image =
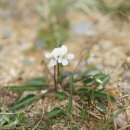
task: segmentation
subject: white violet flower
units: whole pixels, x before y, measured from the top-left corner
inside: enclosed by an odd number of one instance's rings
[[[57,63],[57,62],[62,64],[63,65],[67,65],[68,64],[68,60],[72,60],[74,57],[74,55],[70,53],[66,53],[68,52],[67,46],[63,45],[61,47],[55,48],[53,49],[51,53],[50,52],[46,52],[45,55],[46,58],[51,60],[50,61],[50,62],[48,66],[51,67],[55,66]]]
[[[56,65],[57,63],[58,58],[60,54],[60,52],[59,48],[57,48],[53,49],[54,50],[50,53],[51,52],[46,52],[45,55],[46,58],[49,59],[50,59],[50,64],[49,62],[48,67],[52,67]]]
[[[68,60],[72,60],[74,57],[74,55],[70,53],[68,53],[68,51],[67,46],[63,45],[60,47],[60,53],[61,51],[59,58],[58,59],[58,63],[62,63],[62,65],[66,66],[64,65],[68,65]]]

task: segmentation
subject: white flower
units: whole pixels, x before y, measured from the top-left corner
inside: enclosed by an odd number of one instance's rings
[[[61,51],[59,47],[54,49],[53,48],[52,55],[55,59],[56,60],[58,60],[59,56],[60,58],[61,52]]]
[[[50,59],[50,64],[49,62],[48,67],[52,67],[56,65],[57,64],[57,60],[53,57],[52,53],[46,52],[45,55],[46,58],[49,59]]]
[[[45,55],[46,58],[49,59],[52,57],[52,53],[48,52],[46,52]]]
[[[74,55],[70,53],[66,53],[68,52],[67,46],[63,45],[60,47],[60,56],[58,58],[58,63],[62,63],[62,65],[66,66],[64,65],[68,65],[68,60],[72,60],[74,57]]]
[[[61,65],[67,65],[68,64],[68,60],[72,60],[74,57],[74,55],[70,53],[66,53],[68,52],[67,46],[63,45],[61,47],[55,48],[53,49],[51,53],[50,52],[46,52],[45,55],[46,58],[49,59],[50,59],[50,63],[47,65],[50,67],[52,67],[56,65],[58,63],[56,62],[61,63],[63,64]]]
[[[58,60],[58,58],[60,55],[60,49],[58,48],[56,48],[51,51],[53,52],[47,52],[45,53],[45,57],[48,59],[50,59],[50,64],[49,62],[48,67],[52,67],[56,65]]]

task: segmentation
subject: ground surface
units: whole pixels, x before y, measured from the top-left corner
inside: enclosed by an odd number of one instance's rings
[[[71,12],[68,17],[72,26],[71,32],[72,31],[78,34],[73,33],[65,43],[67,44],[69,48],[76,56],[75,60],[73,64],[75,64],[80,56],[82,52],[87,50],[93,55],[89,60],[90,64],[103,67],[105,72],[110,74],[111,76],[110,84],[107,87],[106,91],[110,93],[119,98],[124,95],[129,97],[130,91],[130,36],[129,38],[130,30],[129,21],[120,21],[116,19],[114,20],[110,16],[95,12],[94,16],[89,16],[80,12]],[[34,0],[31,4],[28,0],[19,1],[15,0],[12,1],[10,0],[8,7],[0,7],[0,85],[15,84],[20,84],[25,80],[32,77],[36,76],[40,76],[44,75],[45,70],[41,62],[43,57],[42,50],[45,51],[45,49],[39,50],[34,52],[30,51],[36,41],[37,33],[39,26],[42,26],[42,23],[37,15],[34,10],[36,2],[38,1]],[[30,116],[35,116],[32,114],[40,115],[39,112],[44,108],[44,112],[49,110],[55,105],[60,106],[58,105],[65,104],[63,101],[61,104],[56,100],[52,98],[46,97],[46,98],[35,103],[33,108],[31,109]],[[90,130],[94,130],[93,126],[90,127],[88,123],[82,130],[86,130],[88,126]],[[88,26],[88,30],[81,27],[80,23],[85,23],[86,26]],[[63,126],[54,126],[56,130],[61,128],[68,129]],[[117,121],[119,125],[124,125],[119,123],[121,121]],[[77,26],[77,30],[72,29]],[[78,29],[78,33],[76,32]]]

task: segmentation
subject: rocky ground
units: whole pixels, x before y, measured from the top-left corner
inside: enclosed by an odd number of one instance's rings
[[[104,71],[110,74],[111,78],[110,83],[106,89],[107,92],[117,97],[118,98],[129,99],[130,93],[130,36],[129,38],[130,30],[129,21],[123,21],[118,19],[114,19],[113,16],[105,15],[98,12],[90,16],[81,12],[69,12],[71,13],[67,16],[70,21],[71,25],[71,30],[70,28],[71,35],[65,43],[69,48],[76,56],[74,63],[75,65],[78,60],[82,52],[87,51],[91,53],[92,57],[88,61],[90,65],[95,65],[100,67],[104,67]],[[43,24],[39,19],[35,11],[35,4],[38,2],[35,0],[31,3],[27,0],[20,1],[14,0],[12,1],[10,0],[9,5],[0,7],[0,85],[19,84],[25,80],[32,77],[36,76],[40,76],[44,75],[45,68],[41,63],[43,56],[42,51],[47,51],[43,48],[34,52],[31,51],[36,41],[38,28]],[[45,111],[50,110],[54,104],[58,106],[58,102],[53,99],[47,97],[43,100],[40,100],[36,103],[32,109],[32,117],[40,111],[41,111],[44,105]],[[130,117],[129,112],[127,112],[128,119],[125,118],[125,116],[121,115],[122,117],[114,121],[120,127],[128,125]],[[61,128],[54,126],[57,130]],[[89,130],[94,129],[89,127]],[[81,129],[86,130],[86,127]],[[123,121],[126,123],[119,123]],[[2,0],[0,3],[4,3]],[[35,106],[40,106],[36,108]]]

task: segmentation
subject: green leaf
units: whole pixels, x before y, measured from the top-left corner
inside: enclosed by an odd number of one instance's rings
[[[83,105],[82,112],[82,122],[84,122],[86,120],[87,116],[87,112],[85,107]]]
[[[29,91],[42,90],[46,88],[47,84],[45,78],[37,77],[38,78],[34,78],[29,80],[28,79],[25,85],[15,86],[17,85],[11,86],[7,86],[3,87],[3,88],[13,91]]]
[[[88,86],[95,84],[96,82],[97,86],[102,85],[103,86],[109,81],[110,77],[109,75],[100,73],[101,74],[97,74],[84,80],[83,82],[87,85],[90,85]]]
[[[28,95],[19,101],[17,102],[9,108],[10,110],[14,111],[19,109],[25,107],[30,104],[37,99],[39,98],[33,94],[30,94]]]
[[[68,97],[66,93],[62,91],[58,91],[54,93],[55,97],[59,99],[60,100],[66,99]]]
[[[45,89],[45,86],[32,86],[25,85],[21,86],[7,86],[3,87],[3,88],[13,91],[30,91],[41,90]]]
[[[71,130],[78,130],[80,129],[76,126],[75,126],[70,129]]]
[[[91,99],[99,98],[97,99],[103,100],[107,99],[109,101],[113,103],[117,102],[116,101],[114,97],[106,94],[107,93],[105,93],[98,91],[87,88],[80,88],[76,90],[76,92],[82,95],[86,95],[85,94],[90,96],[91,97],[93,98]]]
[[[42,77],[35,77],[37,78],[33,78],[28,80],[27,81],[26,83],[33,86],[44,86],[46,83],[46,79]]]
[[[46,114],[46,118],[48,119],[49,118],[53,118],[61,114],[62,112],[63,114],[63,110],[61,108],[57,107],[55,107],[55,108],[51,110],[51,111]]]
[[[16,128],[17,127],[12,124],[8,124],[10,125],[6,125],[0,126],[0,130],[7,130],[7,129],[11,130],[12,128],[12,130]]]
[[[72,113],[73,105],[72,98],[69,98],[69,102],[67,106],[66,112],[67,114],[71,114]]]
[[[69,81],[69,83],[71,95],[73,95],[75,90],[74,87],[74,83],[73,76],[70,76]]]
[[[105,93],[97,91],[94,91],[94,97],[97,98],[102,99],[100,100],[104,99],[108,99],[107,98],[108,95]],[[91,91],[90,92],[91,94]]]
[[[96,108],[100,111],[104,113],[106,113],[106,106],[100,103],[99,102],[96,106]]]
[[[5,123],[10,121],[8,116],[4,115],[0,115],[0,126],[4,125]]]
[[[89,93],[90,90],[84,87],[85,88],[80,88],[75,91],[79,94],[85,94]]]
[[[89,86],[94,84],[95,82],[94,76],[90,76],[92,77],[88,77],[87,79],[83,80],[83,83]]]
[[[98,98],[102,100],[102,99],[106,99],[111,102],[114,103],[116,102],[116,99],[112,96],[108,95],[105,93],[97,91],[95,91],[94,94],[95,98]]]
[[[116,101],[115,97],[107,95],[108,102],[109,101],[113,103],[116,103]]]
[[[102,85],[104,85],[109,81],[110,77],[108,74],[104,74],[100,73],[101,74],[96,74],[94,77],[96,81],[97,82]],[[100,82],[99,83],[99,81],[100,81]]]

